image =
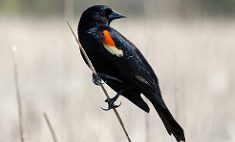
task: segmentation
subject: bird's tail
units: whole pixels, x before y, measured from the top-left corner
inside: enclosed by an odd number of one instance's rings
[[[183,129],[181,127],[176,121],[171,114],[167,107],[165,105],[164,107],[157,102],[153,100],[156,100],[154,99],[149,98],[152,103],[154,107],[158,113],[167,131],[170,135],[173,134],[177,141],[177,142],[184,141],[185,141],[185,138]]]

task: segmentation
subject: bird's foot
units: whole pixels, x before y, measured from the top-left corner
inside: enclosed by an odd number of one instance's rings
[[[108,98],[104,101],[108,103],[108,108],[107,109],[101,108],[105,111],[109,111],[108,110],[116,108],[120,106],[121,105],[121,101],[119,105],[115,105],[115,102],[118,98],[123,92],[125,90],[121,89],[113,98]]]
[[[120,106],[121,105],[121,101],[120,104],[116,105],[115,102],[117,98],[116,99],[116,95],[114,98],[108,98],[104,101],[108,103],[108,108],[107,109],[103,108],[101,108],[105,111],[109,111],[108,110],[116,108]]]
[[[104,84],[104,83],[101,78],[98,74],[93,73],[92,76],[92,80],[94,84],[99,86],[103,84]]]
[[[113,98],[108,98],[104,101],[108,103],[108,108],[107,109],[101,108],[105,111],[109,111],[108,110],[116,108],[120,106],[121,105],[121,101],[119,105],[115,105],[115,102],[120,95],[123,91],[124,90],[120,90]]]

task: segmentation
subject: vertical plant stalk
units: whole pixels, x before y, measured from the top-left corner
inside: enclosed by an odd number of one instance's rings
[[[54,130],[48,117],[46,113],[43,113],[44,118],[49,129],[53,139],[53,142],[58,142],[58,139],[57,138]]]
[[[68,20],[67,19],[67,23],[76,41],[78,45],[78,47],[84,55],[86,60],[87,60],[89,66],[93,73],[97,75],[97,73],[94,67],[86,53],[84,49],[80,43],[78,38],[76,36]],[[127,138],[128,142],[131,142],[131,140],[127,131],[121,118],[117,110],[115,109],[117,108],[113,108],[113,110],[123,130]],[[105,95],[108,99],[110,98],[106,90],[102,84],[100,86]]]
[[[175,59],[174,60],[175,64],[174,62],[175,66],[175,76],[174,81],[175,79],[174,84],[174,89],[175,103],[175,117],[177,120],[178,115],[178,111],[177,104],[178,106],[177,101],[178,87],[177,85],[178,81],[177,74],[178,74],[177,59],[178,59],[177,52],[176,48],[175,47],[175,51],[174,55],[175,53],[174,57]]]
[[[19,128],[20,138],[21,142],[25,142],[23,121],[22,103],[22,102],[19,89],[18,74],[16,58],[16,55],[17,49],[14,45],[12,48],[13,57],[13,61],[14,75],[14,79],[16,92],[18,111],[18,118]]]

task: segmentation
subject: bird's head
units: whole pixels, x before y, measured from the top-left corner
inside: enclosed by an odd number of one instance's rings
[[[90,7],[83,12],[81,17],[80,22],[81,23],[88,25],[109,25],[112,21],[116,19],[125,18],[125,16],[104,5],[95,5],[91,7]]]

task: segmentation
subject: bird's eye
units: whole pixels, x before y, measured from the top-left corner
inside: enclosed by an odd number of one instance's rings
[[[106,9],[102,9],[100,12],[100,13],[102,16],[106,16],[110,15],[113,11],[109,8],[104,8]]]
[[[112,13],[113,11],[112,10],[108,8],[109,9],[106,9],[105,13],[108,15]]]

